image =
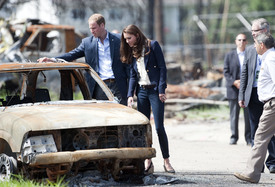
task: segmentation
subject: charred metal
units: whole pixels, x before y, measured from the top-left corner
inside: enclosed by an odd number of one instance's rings
[[[57,176],[72,172],[76,174],[80,171],[98,170],[106,176],[111,173],[114,179],[118,180],[125,173],[143,174],[145,159],[155,157],[156,152],[152,145],[152,132],[149,120],[140,112],[118,103],[109,89],[89,65],[82,63],[71,62],[67,63],[19,63],[0,63],[0,70],[0,111],[0,168],[1,180],[9,179],[10,175],[19,172],[30,178],[39,178],[47,176],[50,180],[55,180]],[[84,77],[95,81],[107,96],[108,100],[95,100],[89,90],[89,84]]]

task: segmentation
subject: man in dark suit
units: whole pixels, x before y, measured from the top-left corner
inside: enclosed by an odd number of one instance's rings
[[[240,83],[240,73],[242,69],[243,60],[244,60],[245,49],[247,42],[246,35],[244,34],[238,34],[235,40],[235,43],[237,47],[236,49],[226,54],[224,61],[224,76],[226,80],[227,96],[228,102],[229,100],[230,114],[230,126],[231,132],[230,143],[231,145],[236,144],[239,138],[238,123],[239,125],[239,117],[240,107],[238,103],[238,98]],[[249,121],[249,114],[247,108],[244,108],[245,133],[245,138],[247,145],[251,145],[251,133]]]
[[[79,46],[71,51],[62,55],[56,57],[55,59],[46,57],[38,59],[39,62],[55,61],[57,59],[62,59],[70,62],[79,58],[84,57],[86,62],[97,72],[100,77],[111,90],[115,97],[117,97],[120,103],[126,105],[127,103],[127,90],[128,86],[127,79],[128,81],[129,70],[128,65],[121,62],[120,59],[120,41],[121,35],[119,34],[108,32],[105,28],[105,21],[104,17],[100,14],[93,14],[88,21],[90,30],[93,36],[88,37],[84,38]],[[108,99],[100,87],[96,84],[94,80],[88,79],[87,81],[89,85],[90,91],[94,98],[103,100]]]
[[[247,47],[245,56],[244,60],[243,69],[241,74],[241,78],[239,94],[239,106],[243,108],[248,106],[250,121],[252,141],[252,146],[254,143],[254,139],[255,133],[258,127],[260,117],[263,111],[263,104],[258,98],[257,87],[258,79],[258,75],[260,70],[261,64],[261,58],[259,54],[258,56],[255,48],[253,44],[252,46]],[[252,21],[252,34],[253,38],[257,37],[260,33],[270,33],[269,24],[265,18],[261,18]],[[275,138],[273,137],[268,145],[269,156],[266,161],[266,165],[270,172],[271,173],[275,173]]]

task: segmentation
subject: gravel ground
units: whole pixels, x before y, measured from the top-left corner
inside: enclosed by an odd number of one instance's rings
[[[153,146],[157,151],[157,156],[153,160],[155,170],[154,174],[141,177],[133,176],[126,177],[124,181],[116,182],[111,179],[106,181],[101,178],[99,173],[88,172],[69,179],[70,183],[69,186],[150,186],[157,186],[155,185],[168,186],[205,187],[225,187],[259,186],[263,187],[275,186],[275,174],[270,174],[266,168],[264,173],[263,173],[259,184],[253,184],[240,181],[233,176],[233,172],[240,172],[244,169],[251,147],[246,145],[244,138],[244,128],[243,119],[240,120],[239,135],[240,138],[237,145],[229,145],[230,130],[229,127],[229,121],[212,122],[206,121],[186,121],[180,122],[176,120],[166,119],[165,124],[166,131],[169,139],[170,155],[170,160],[177,174],[168,174],[164,172],[163,166],[163,162],[156,133],[152,124],[153,136]]]
[[[253,184],[240,181],[233,176],[233,172],[240,172],[244,170],[251,147],[246,145],[244,137],[244,126],[243,119],[240,119],[239,130],[239,140],[237,145],[229,145],[230,129],[229,121],[213,122],[200,121],[198,122],[191,121],[187,122],[182,122],[167,119],[165,122],[165,127],[169,138],[170,154],[170,160],[177,173],[174,175],[169,176],[178,180],[168,185],[183,186],[199,186],[203,187],[208,186],[232,186],[236,187],[243,186],[263,186],[267,187],[271,186],[275,186],[275,174],[270,174],[266,168],[264,173],[263,173],[259,184]],[[157,138],[155,132],[153,132],[153,146],[157,151],[157,157],[153,159],[155,167],[155,171],[154,175],[161,175],[168,176],[163,169],[163,160],[161,155]]]

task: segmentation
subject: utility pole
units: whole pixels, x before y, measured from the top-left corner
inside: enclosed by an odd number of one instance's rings
[[[155,21],[154,16],[154,0],[149,0],[148,3],[148,20],[151,20],[149,21],[148,22],[148,37],[151,39],[155,38],[154,37],[154,19]]]
[[[228,14],[229,10],[230,0],[225,0],[224,7],[224,9],[222,19],[221,35],[220,43],[225,43],[225,36],[227,24],[228,18]]]
[[[154,27],[156,39],[161,45],[164,45],[164,41],[163,24],[164,26],[163,21],[163,0],[157,0],[153,1],[155,2],[154,12],[155,18],[155,22]]]

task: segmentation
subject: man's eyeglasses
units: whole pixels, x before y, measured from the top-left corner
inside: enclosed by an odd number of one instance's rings
[[[244,41],[245,43],[246,39],[238,39],[238,41]]]
[[[251,30],[251,32],[257,32],[262,30],[264,29],[259,29],[255,30]]]

